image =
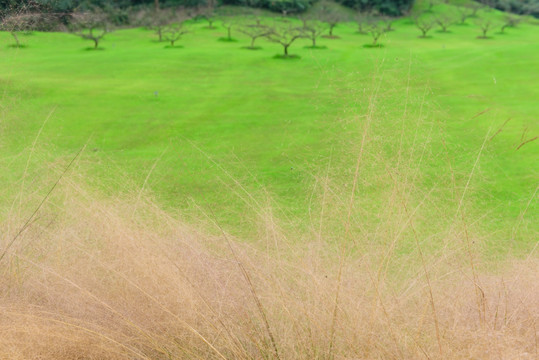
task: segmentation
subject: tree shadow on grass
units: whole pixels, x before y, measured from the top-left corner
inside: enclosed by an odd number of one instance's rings
[[[164,46],[165,49],[182,49],[185,47],[182,45],[173,45],[175,46],[169,45]]]
[[[238,40],[233,38],[221,37],[217,39],[219,40],[217,41],[224,42],[229,42],[233,43],[238,42]]]
[[[306,46],[303,48],[307,49],[320,50],[327,49],[327,46],[320,46],[316,45],[318,46]]]
[[[382,44],[364,44],[363,47],[366,48],[382,48],[385,46]]]
[[[299,55],[288,55],[278,54],[272,57],[275,59],[284,60],[297,60],[301,58]]]
[[[92,47],[86,47],[88,48],[84,48],[83,51],[104,51],[105,49],[106,48],[100,47],[96,48]]]
[[[259,46],[244,46],[242,47],[241,48],[241,49],[252,50],[260,50],[263,48]]]
[[[22,44],[16,45],[18,44],[11,44],[7,45],[8,48],[12,48],[19,49],[28,48],[28,45]]]

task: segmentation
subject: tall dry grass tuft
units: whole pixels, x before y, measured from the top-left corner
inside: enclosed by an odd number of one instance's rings
[[[539,313],[539,261],[534,255],[524,260],[509,260],[494,271],[477,271],[475,280],[465,260],[460,259],[466,249],[445,249],[445,253],[425,252],[422,261],[416,252],[406,255],[390,255],[391,243],[374,246],[343,255],[340,244],[321,240],[313,233],[313,241],[292,243],[275,231],[272,237],[280,246],[240,242],[224,232],[220,235],[208,235],[186,225],[143,197],[108,200],[81,186],[75,175],[64,178],[34,221],[20,235],[0,264],[0,358],[19,359],[247,359],[268,358],[295,359],[460,359],[537,359],[537,327]],[[1,226],[2,250],[17,233],[25,217],[5,216]],[[485,305],[478,313],[475,294],[478,285]],[[335,311],[335,291],[341,291]],[[139,210],[133,215],[135,201]],[[428,239],[419,237],[418,244]]]

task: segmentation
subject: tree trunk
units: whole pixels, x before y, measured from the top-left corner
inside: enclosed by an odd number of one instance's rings
[[[175,40],[171,40],[170,43],[171,41],[171,47],[174,47],[175,43]]]
[[[289,45],[284,45],[284,56],[288,56],[288,49]]]
[[[313,48],[316,47],[316,37],[313,36],[312,39],[312,46]]]
[[[254,48],[255,39],[257,38],[253,37],[251,39],[251,43],[250,47],[253,48]]]
[[[12,31],[11,34],[13,37],[16,43],[16,47],[20,48],[18,47],[20,47],[20,42],[18,37],[15,31]]]
[[[229,27],[227,28],[228,36],[228,40],[232,40],[231,35],[231,27]]]
[[[159,42],[162,42],[163,41],[162,36],[162,28],[160,27],[158,27],[157,33],[159,38]]]
[[[93,39],[94,43],[94,49],[97,49],[99,44],[99,39],[97,38],[95,38]]]
[[[159,11],[160,8],[159,4],[159,0],[154,0],[155,11]]]
[[[334,25],[330,25],[329,32],[329,36],[333,36],[333,31]]]

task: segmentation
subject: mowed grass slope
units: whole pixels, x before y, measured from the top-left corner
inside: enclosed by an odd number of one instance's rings
[[[525,23],[484,40],[475,38],[481,33],[471,18],[466,25],[454,25],[448,34],[432,31],[427,39],[417,38],[421,34],[409,19],[399,19],[394,25],[395,31],[385,34],[381,41],[383,48],[365,48],[371,37],[357,33],[354,23],[340,24],[334,32],[342,38],[318,40],[326,49],[308,50],[309,40],[298,40],[289,51],[302,57],[293,61],[272,58],[283,51],[279,45],[260,40],[261,51],[246,50],[248,39],[235,32],[236,44],[217,41],[227,32],[224,28],[206,29],[203,22],[191,24],[195,31],[178,42],[179,48],[165,48],[150,30],[140,29],[119,30],[105,37],[102,51],[87,51],[91,44],[67,33],[37,33],[23,38],[24,49],[8,48],[10,34],[0,33],[0,78],[3,93],[2,162],[11,169],[0,176],[7,184],[18,181],[25,168],[27,151],[42,128],[37,146],[46,148],[51,158],[71,157],[85,144],[84,159],[90,179],[107,178],[117,182],[111,189],[120,189],[126,178],[132,179],[137,187],[152,190],[167,207],[180,210],[195,209],[193,203],[212,209],[220,220],[240,230],[245,219],[253,215],[249,210],[249,195],[264,203],[269,196],[280,213],[295,225],[307,220],[317,175],[326,171],[349,192],[362,136],[368,130],[369,152],[357,196],[366,210],[381,208],[377,197],[384,185],[377,183],[377,173],[386,165],[416,167],[422,185],[450,186],[451,170],[473,215],[487,217],[485,229],[496,242],[496,248],[505,248],[516,222],[523,222],[527,233],[510,244],[525,249],[534,243],[538,220],[536,200],[538,142],[530,142],[517,149],[521,143],[538,135],[539,100],[539,27]],[[369,128],[364,127],[368,113],[373,116]],[[438,198],[442,204],[447,194],[439,193]],[[493,11],[485,16],[501,16]]]

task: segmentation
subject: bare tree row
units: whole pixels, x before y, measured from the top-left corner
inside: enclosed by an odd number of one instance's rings
[[[158,41],[168,42],[172,48],[185,34],[192,31],[187,22],[190,18],[207,21],[207,28],[213,29],[218,19],[228,34],[220,40],[229,41],[236,41],[232,36],[234,30],[250,38],[248,49],[256,49],[255,41],[260,38],[265,38],[272,42],[280,44],[283,48],[283,56],[289,56],[289,49],[297,39],[310,39],[312,49],[320,48],[317,40],[322,37],[333,39],[339,38],[334,29],[340,24],[349,20],[336,12],[325,9],[317,14],[300,16],[301,24],[287,17],[274,18],[272,21],[267,18],[254,14],[237,16],[237,12],[218,16],[212,6],[196,9],[179,8],[164,10],[158,8],[138,12],[131,15],[133,24],[145,27],[154,31]],[[467,19],[474,18],[476,24],[481,30],[480,38],[487,38],[489,31],[499,27],[502,34],[508,27],[516,27],[521,19],[516,15],[506,14],[502,22],[494,22],[491,17],[479,17],[480,7],[465,7],[470,10],[463,17],[461,7],[457,7],[457,14],[443,13],[439,15],[432,15],[429,10],[411,14],[410,18],[418,29],[422,38],[428,37],[431,30],[438,27],[440,32],[448,33],[451,26],[466,23]],[[71,13],[69,23],[64,29],[84,39],[92,41],[94,50],[99,48],[100,42],[113,28],[110,13],[97,8],[92,11]],[[19,34],[36,29],[36,24],[43,20],[43,14],[24,10],[2,15],[0,25],[2,30],[9,32],[13,38],[15,47],[22,47]],[[394,30],[394,18],[379,15],[375,13],[358,12],[355,18],[358,33],[372,36],[370,47],[380,46],[379,41],[384,34]]]

